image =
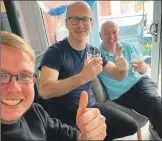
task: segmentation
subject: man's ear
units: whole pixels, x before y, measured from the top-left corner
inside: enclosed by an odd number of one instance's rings
[[[67,22],[67,18],[65,21],[66,28],[68,29]]]
[[[93,21],[92,19],[91,26],[92,28],[93,26]]]
[[[102,36],[100,31],[99,34],[100,38],[102,41]]]

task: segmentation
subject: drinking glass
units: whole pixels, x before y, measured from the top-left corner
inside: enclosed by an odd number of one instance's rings
[[[87,58],[91,60],[92,59],[96,59],[101,56],[101,52],[97,49],[95,48],[91,48],[87,50]]]
[[[132,64],[132,67],[136,66],[136,65],[139,61],[143,60],[142,54],[140,53],[131,53],[131,59],[130,63]]]

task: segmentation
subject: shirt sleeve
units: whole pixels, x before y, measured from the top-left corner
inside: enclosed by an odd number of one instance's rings
[[[49,47],[47,51],[45,53],[42,59],[39,67],[37,68],[41,71],[42,66],[46,66],[53,69],[57,70],[59,72],[61,65],[62,60],[61,62],[62,58],[61,60],[61,54],[57,47],[56,46],[52,46],[50,47]]]
[[[63,123],[59,120],[55,118],[50,118],[50,117],[46,111],[41,107],[43,106],[41,106],[37,104],[37,105],[39,109],[39,114],[44,124],[44,125],[46,132],[46,136],[47,140],[52,141],[76,141],[78,138],[80,134],[79,130],[78,130],[75,128]]]
[[[52,119],[48,117],[47,126],[47,140],[56,140],[60,141],[58,140],[63,141],[61,140],[66,141],[76,141],[78,138],[80,134],[80,132],[75,128],[66,124],[60,122],[62,121],[59,120],[54,118]]]
[[[103,60],[103,67],[105,67],[105,66],[108,62],[109,61],[105,54],[101,51],[101,56]]]

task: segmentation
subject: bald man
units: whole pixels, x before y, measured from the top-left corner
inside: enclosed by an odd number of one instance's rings
[[[128,65],[123,57],[119,55],[115,64],[107,60],[103,53],[99,58],[92,59],[88,59],[86,54],[88,50],[94,51],[96,49],[94,47],[86,43],[87,38],[92,27],[93,26],[92,13],[91,9],[87,3],[82,1],[74,2],[69,5],[67,9],[66,18],[66,26],[69,31],[69,36],[61,41],[48,48],[42,60],[40,67],[40,86],[39,91],[42,98],[47,99],[48,106],[47,110],[52,117],[58,117],[61,121],[75,126],[76,122],[75,120],[76,114],[79,104],[80,92],[84,90],[88,92],[88,107],[91,108],[95,107],[100,110],[101,114],[106,117],[107,131],[107,135],[106,139],[108,140],[125,136],[133,134],[137,131],[138,126],[135,120],[129,116],[122,112],[108,106],[101,104],[96,103],[91,90],[91,81],[103,70],[107,74],[114,78],[114,79],[121,80],[127,75],[128,69]],[[121,49],[118,51],[121,52]],[[120,129],[124,128],[124,130]]]
[[[156,131],[157,131],[160,137],[162,138],[162,128],[161,99],[160,95],[158,93],[157,86],[149,77],[145,75],[140,75],[146,73],[148,67],[146,63],[142,60],[140,60],[133,66],[128,62],[131,62],[131,53],[139,53],[137,49],[132,45],[125,42],[119,42],[119,36],[120,32],[119,28],[117,24],[111,21],[107,21],[102,24],[101,28],[100,35],[102,42],[100,46],[101,51],[106,55],[107,59],[112,60],[110,61],[115,62],[116,57],[118,48],[121,46],[123,47],[122,52],[122,54],[125,58],[129,64],[129,71],[128,75],[124,80],[120,81],[118,81],[109,76],[105,73],[104,72],[100,73],[99,77],[100,79],[103,83],[106,89],[108,95],[110,99],[126,107],[133,109],[139,113],[148,117]]]

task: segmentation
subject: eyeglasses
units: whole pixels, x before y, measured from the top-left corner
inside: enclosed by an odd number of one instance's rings
[[[6,73],[0,73],[0,83],[3,84],[8,84],[11,80],[13,76],[15,76],[17,81],[22,84],[34,83],[37,77],[37,74],[33,73],[35,74],[31,73],[21,73],[17,75],[13,75]]]
[[[76,16],[71,16],[73,17],[68,17],[68,19],[69,19],[71,24],[73,25],[77,25],[81,19],[83,25],[89,25],[92,20],[92,18],[86,17],[84,17],[80,18]]]

